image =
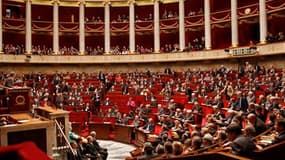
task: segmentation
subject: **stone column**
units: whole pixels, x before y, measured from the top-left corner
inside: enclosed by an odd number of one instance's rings
[[[53,52],[54,54],[58,54],[59,52],[59,2],[58,0],[54,0],[53,5]]]
[[[160,24],[159,9],[159,0],[154,0],[154,51],[155,53],[159,53],[160,51]]]
[[[260,43],[262,44],[266,43],[267,29],[267,20],[266,5],[266,0],[259,0],[259,16],[260,32]]]
[[[183,51],[185,48],[185,31],[184,16],[185,16],[184,13],[185,15],[184,10],[184,0],[179,0],[179,43],[180,47],[179,45],[181,51]]]
[[[105,15],[104,19],[105,29],[105,38],[104,42],[105,48],[105,53],[108,54],[109,54],[110,50],[110,4],[109,2],[105,2],[104,15]]]
[[[237,0],[231,0],[231,37],[232,47],[237,47],[239,45],[238,36],[238,22],[237,7]]]
[[[25,28],[26,30],[25,45],[26,54],[31,54],[32,48],[32,25],[31,10],[31,2],[32,4],[31,0],[26,0],[26,28]]]
[[[79,3],[79,51],[81,55],[84,55],[85,51],[85,0],[81,0]]]
[[[205,49],[211,49],[212,45],[211,47],[211,28],[210,13],[210,0],[204,0],[204,16],[205,32]]]
[[[134,1],[132,0],[130,1],[129,2],[129,49],[130,53],[134,53],[135,51],[135,12]]]

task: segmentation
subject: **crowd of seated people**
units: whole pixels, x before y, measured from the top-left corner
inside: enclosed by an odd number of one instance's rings
[[[197,38],[196,38],[191,42],[193,43],[189,42],[188,43],[185,47],[184,51],[196,51],[203,50],[205,47],[205,38],[203,37],[202,36],[200,40]]]
[[[253,137],[257,136],[273,126],[275,122],[282,121],[285,116],[284,108],[285,96],[285,70],[276,69],[272,66],[267,67],[251,64],[247,62],[235,69],[222,65],[218,68],[207,71],[202,71],[198,69],[189,69],[182,72],[176,72],[167,67],[164,71],[157,72],[145,71],[146,72],[137,71],[126,73],[57,73],[49,75],[39,73],[21,74],[13,74],[1,73],[1,78],[2,84],[8,85],[12,79],[14,84],[21,83],[32,88],[32,97],[37,100],[32,101],[35,106],[42,106],[55,105],[59,108],[66,109],[69,107],[74,111],[78,110],[85,111],[85,105],[89,104],[92,112],[98,115],[116,118],[116,123],[128,124],[132,120],[137,119],[132,123],[138,128],[157,135],[157,144],[152,148],[166,147],[164,153],[166,157],[172,156],[173,152],[170,146],[177,145],[176,141],[190,148],[184,151],[187,153],[214,145],[224,141],[226,137],[233,133],[232,139],[227,140],[230,143],[224,143],[224,150],[230,150],[235,153],[245,156],[250,155],[253,150],[260,148],[260,146],[249,147],[250,151],[238,153],[240,148],[232,148],[239,147],[240,142],[248,141],[248,137]],[[279,128],[275,128],[278,133],[279,139],[283,139],[282,122]],[[103,103],[111,107],[104,114],[100,107]],[[122,104],[118,104],[123,97],[129,99]],[[161,126],[161,130],[156,133],[156,125]],[[144,98],[139,102],[136,96]],[[178,150],[175,155],[184,153]],[[123,109],[129,108],[127,112]],[[245,133],[240,132],[244,129]]]
[[[97,18],[94,16],[93,16],[90,18],[87,17],[85,18],[85,22],[88,22],[86,23],[91,22],[103,22],[102,18],[99,16]]]
[[[189,11],[188,16],[192,16],[199,15],[203,14],[203,9],[201,7],[198,12],[193,11]]]
[[[267,42],[273,43],[272,42],[284,41],[285,40],[284,33],[283,32],[279,32],[275,35],[274,35],[271,33],[269,31],[266,38]]]
[[[170,53],[171,52],[172,53],[180,51],[179,46],[179,44],[175,43],[176,44],[171,45],[173,44],[165,44],[163,48],[162,46],[160,50],[161,52]]]
[[[117,18],[112,20],[112,23],[116,23],[120,22],[123,23],[121,22],[125,23],[129,22],[129,16],[124,14],[120,15],[119,13],[117,17]]]
[[[70,160],[106,160],[108,156],[108,150],[100,145],[96,138],[96,133],[95,131],[91,131],[89,135],[87,137],[83,137],[74,133],[71,127],[71,131],[69,133],[69,138],[71,149],[72,150],[68,150],[67,155],[67,159]]]
[[[12,44],[4,44],[3,47],[3,52],[6,54],[12,54],[17,55],[25,53],[25,48],[23,44],[14,45]]]
[[[64,46],[65,47],[60,48],[59,53],[59,55],[79,55],[79,53],[78,49],[73,47],[73,46],[68,47]]]
[[[25,52],[25,48],[23,44],[19,45],[15,45],[15,46],[11,44],[4,44],[4,46],[3,50],[5,54],[12,54],[17,55],[26,53]],[[44,45],[43,46],[39,45],[34,45],[36,46],[32,46],[32,49],[31,54],[36,55],[51,55],[53,51],[52,52],[52,48],[50,48]]]
[[[51,55],[53,52],[52,48],[49,48],[44,45],[42,46],[38,45],[36,46],[32,46],[32,51],[31,51],[33,55]]]
[[[124,45],[121,49],[118,45],[111,47],[110,52],[110,54],[117,55],[122,55],[129,54],[129,49],[125,46]]]
[[[147,48],[141,45],[136,45],[136,53],[143,54],[149,53],[153,53],[153,48]]]
[[[149,16],[147,16],[144,18],[143,18],[138,15],[135,16],[135,21],[138,22],[148,21],[152,21],[153,20],[153,16],[150,12],[150,14],[147,15]]]
[[[175,12],[171,11],[164,10],[164,11],[161,18],[164,19],[178,18],[178,15],[176,11]]]
[[[89,55],[103,55],[104,53],[104,48],[98,45],[99,46],[92,48],[94,47],[88,46],[86,48],[86,54]]]

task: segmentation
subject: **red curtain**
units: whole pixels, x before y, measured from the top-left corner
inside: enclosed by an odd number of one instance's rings
[[[110,7],[110,21],[112,22],[113,20],[117,20],[118,16],[120,15],[122,17],[124,15],[129,17],[129,7]]]
[[[125,35],[112,35],[111,38],[111,47],[117,46],[117,44],[120,48],[121,49],[122,49],[124,45],[126,48],[129,48],[129,35],[127,34],[123,34]]]
[[[230,10],[231,1],[229,0],[212,0],[213,3],[211,3],[211,12],[215,12],[223,10]]]
[[[227,48],[228,47],[231,45],[231,29],[230,24],[220,24],[218,25],[213,27],[211,31],[212,39],[212,48],[215,49]]]
[[[285,17],[284,19],[285,15],[285,11],[281,12],[277,12],[267,17],[270,17],[268,21],[268,32],[272,33],[273,35],[277,35],[279,31],[280,32],[281,32],[285,33]]]
[[[64,33],[64,35],[61,35],[59,38],[59,44],[60,48],[65,47],[63,46],[69,47],[73,46],[73,47],[78,49],[79,47],[79,36],[74,34],[75,33]]]
[[[33,34],[32,37],[32,42],[33,46],[40,45],[41,47],[45,45],[48,48],[52,48],[53,44],[53,39],[52,35],[46,34]]]
[[[25,34],[23,34],[16,32],[3,32],[3,43],[6,44],[13,44],[14,46],[17,45],[21,45],[21,44],[25,45]]]
[[[163,13],[166,11],[169,13],[171,10],[172,14],[176,13],[177,15],[179,14],[178,3],[173,3],[165,4],[161,3],[159,6],[160,10],[159,8],[160,13],[160,17],[162,17]]]
[[[86,7],[85,10],[85,17],[89,19],[89,21],[92,21],[92,17],[96,18],[97,20],[97,17],[100,17],[101,20],[104,21],[104,7]]]
[[[135,36],[136,45],[143,46],[145,48],[154,48],[154,37],[153,32],[151,32],[147,34],[142,34],[136,33],[136,38]]]
[[[176,32],[172,33],[161,33],[160,36],[160,42],[162,48],[165,44],[169,44],[173,46],[174,43],[179,44],[179,34],[177,30]]]
[[[74,20],[74,22],[78,22],[79,20],[79,7],[63,7],[61,6],[59,10],[59,21],[62,22],[71,22],[72,20],[73,18]]]
[[[85,42],[87,48],[87,46],[91,47],[95,47],[99,46],[104,48],[104,35],[99,35],[99,34],[98,35],[94,35],[86,36],[85,38]]]
[[[257,43],[259,42],[259,24],[258,22],[254,23],[252,23],[256,20],[252,19],[247,19],[248,22],[244,22],[239,24],[239,29],[238,27],[239,33],[239,45],[242,46],[249,45],[250,41],[254,41],[252,42]],[[252,22],[249,22],[250,21]]]
[[[38,5],[34,5],[33,3],[32,8],[32,20],[45,21],[52,21],[53,19],[53,8],[52,6]]]
[[[153,15],[154,12],[153,7],[154,9],[153,5],[148,5],[146,6],[135,6],[135,11],[136,15],[138,15],[141,20],[143,20],[149,17],[149,14],[151,14],[153,18],[154,13]]]
[[[196,38],[200,41],[202,36],[204,36],[204,30],[205,29],[201,30],[197,28],[192,28],[191,30],[187,30],[185,33],[185,41],[186,45],[190,42],[192,45],[194,39],[196,39]]]

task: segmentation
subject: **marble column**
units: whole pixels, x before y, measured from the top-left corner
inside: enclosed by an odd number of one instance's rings
[[[58,0],[54,0],[53,5],[53,53],[55,54],[59,54],[59,2]]]
[[[184,9],[184,0],[179,0],[179,43],[180,47],[179,45],[181,51],[183,51],[185,48],[185,31],[184,16],[185,16]]]
[[[84,55],[85,51],[85,0],[81,0],[79,3],[79,51],[81,55]]]
[[[25,30],[26,28],[25,42],[25,46],[26,54],[31,54],[32,48],[32,20],[31,13],[32,15],[31,10],[31,2],[32,4],[31,0],[26,0],[26,26]]]
[[[130,53],[134,53],[135,51],[135,12],[134,1],[132,0],[130,1],[129,2],[129,49]]]
[[[266,0],[259,0],[259,17],[260,33],[260,43],[262,44],[266,43],[267,29],[267,20],[266,5]]]
[[[205,32],[205,49],[211,49],[212,45],[211,47],[211,28],[210,13],[210,0],[204,0],[204,16]]]
[[[108,54],[110,53],[110,2],[105,2],[104,12],[105,18],[104,16],[105,31],[105,35],[104,39],[105,37],[104,43],[105,49],[105,53]]]
[[[155,53],[159,53],[160,51],[160,24],[159,9],[159,0],[154,0],[154,51]]]
[[[237,0],[231,0],[231,37],[232,47],[237,47],[239,45],[238,36],[238,22],[237,7]]]

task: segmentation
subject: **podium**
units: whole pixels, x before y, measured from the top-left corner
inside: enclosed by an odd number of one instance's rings
[[[47,120],[35,119],[31,117],[28,113],[20,113],[18,114],[12,114],[8,115],[9,119],[13,120],[13,123],[7,124],[9,125],[0,126],[0,146],[6,146],[21,143],[27,141],[31,141],[35,143],[41,150],[51,156],[53,152],[52,148],[54,145],[54,138],[55,136],[53,131],[55,130],[54,122]]]
[[[114,139],[116,140],[114,141],[117,141],[125,143],[131,143],[131,139],[134,127],[135,126],[127,125],[115,124],[115,130],[114,128],[115,135]]]
[[[39,108],[35,108],[35,116],[50,121],[52,121],[55,128],[54,132],[53,130],[53,135],[57,136],[53,139],[56,141],[52,142],[56,145],[54,146],[65,146],[66,144],[66,142],[64,140],[64,138],[57,127],[55,126],[55,122],[53,121],[57,120],[61,128],[67,137],[68,137],[70,129],[69,118],[69,113],[70,112],[59,109],[55,109],[51,107],[37,107]]]
[[[8,109],[8,113],[13,114],[13,113],[17,113],[30,112],[30,88],[26,87],[14,87],[12,88],[6,88],[6,101]]]

